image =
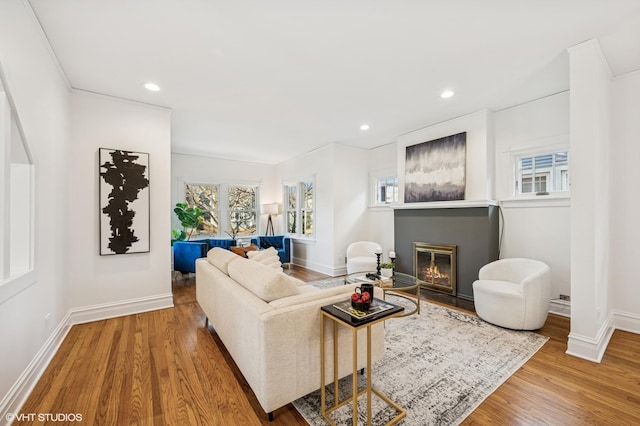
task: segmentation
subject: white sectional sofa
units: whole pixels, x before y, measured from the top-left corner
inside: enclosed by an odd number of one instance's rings
[[[250,386],[263,409],[271,419],[273,411],[319,388],[320,384],[320,307],[348,299],[356,285],[348,285],[320,290],[285,274],[278,268],[274,269],[258,261],[243,258],[227,250],[215,248],[208,252],[207,257],[196,261],[196,290],[197,300],[208,319]],[[351,331],[341,325],[339,329],[339,374],[342,378],[352,372],[352,352]],[[376,361],[384,356],[384,326],[380,323],[372,327],[372,360]],[[325,381],[330,384],[333,380],[332,332],[328,323],[325,335],[327,339],[326,353],[327,371]],[[358,332],[358,368],[366,367],[366,329]]]

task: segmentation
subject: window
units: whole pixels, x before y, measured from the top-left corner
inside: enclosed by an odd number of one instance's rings
[[[515,157],[516,163],[515,191],[517,195],[548,195],[549,193],[568,192],[570,186],[569,163],[569,156],[567,151],[548,153],[537,155],[523,155]]]
[[[0,204],[0,261],[0,304],[35,282],[35,270],[33,253],[34,241],[34,167],[26,139],[1,66],[0,67]]]
[[[376,194],[375,205],[380,205],[394,203],[398,201],[398,177],[385,177],[383,178],[378,178],[376,182]]]
[[[298,215],[297,194],[298,186],[289,186],[285,185],[284,190],[285,195],[286,217],[287,224],[286,225],[287,233],[292,234],[297,234],[297,220]]]
[[[257,211],[256,188],[252,187],[238,186],[231,186],[228,190],[229,222],[228,233],[235,235],[251,235],[256,234],[257,226]]]
[[[236,185],[205,183],[190,183],[184,182],[185,200],[189,207],[198,207],[203,213],[203,221],[193,233],[211,236],[217,236],[225,238],[232,236],[248,236],[257,234],[258,202],[258,186],[244,185]]]
[[[291,235],[310,238],[314,235],[315,221],[314,214],[315,198],[314,185],[313,181],[306,181],[304,182],[298,182],[290,184],[285,184],[283,191],[285,200],[284,200],[286,224],[287,233]]]
[[[314,193],[313,188],[313,183],[309,182],[302,182],[301,185],[303,196],[303,205],[301,206],[302,228],[302,234],[306,236],[312,236],[314,233],[314,222],[313,197]]]
[[[203,221],[198,227],[194,233],[197,234],[203,233],[204,234],[219,235],[219,226],[218,185],[196,184],[185,184],[185,198],[186,202],[189,207],[198,207],[203,213]]]

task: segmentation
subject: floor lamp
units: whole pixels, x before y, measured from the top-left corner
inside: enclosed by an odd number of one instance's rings
[[[272,219],[272,215],[279,215],[279,205],[276,203],[269,204],[262,204],[262,214],[268,214],[267,226],[265,235],[274,235],[274,231]]]

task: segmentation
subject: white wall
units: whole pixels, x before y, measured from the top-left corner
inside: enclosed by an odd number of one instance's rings
[[[332,267],[334,275],[346,273],[346,266],[345,259],[347,246],[354,241],[370,240],[371,234],[371,229],[375,228],[376,224],[370,222],[368,212],[368,151],[363,149],[351,147],[339,144],[334,144],[334,176],[333,181],[334,207],[333,235],[334,257]]]
[[[397,166],[400,189],[400,203],[404,200],[405,148],[409,146],[464,132],[467,132],[466,139],[466,175],[465,200],[474,201],[485,201],[494,199],[493,168],[494,159],[493,155],[494,149],[492,135],[492,113],[486,109],[478,112],[427,127],[397,137]]]
[[[171,157],[171,224],[173,229],[181,229],[181,225],[173,211],[173,207],[176,203],[185,201],[184,186],[185,182],[219,184],[248,184],[260,186],[260,204],[277,202],[282,204],[282,191],[275,179],[275,166],[264,165],[206,157],[178,154],[174,153]],[[283,215],[272,217],[274,228],[274,235],[284,233]],[[266,227],[267,216],[260,215],[259,233],[264,234]],[[229,238],[222,229],[220,238]]]
[[[346,272],[344,259],[347,245],[352,241],[370,238],[370,225],[367,209],[368,203],[367,178],[368,151],[340,144],[332,143],[312,152],[285,162],[277,166],[277,184],[287,181],[294,181],[314,177],[316,186],[315,233],[313,240],[295,239],[293,246],[294,263],[330,275],[340,275]]]
[[[398,176],[397,165],[398,149],[396,142],[373,149],[369,151],[369,162],[368,166],[369,172],[368,193],[367,195],[369,204],[373,203],[375,195],[375,188],[376,178],[394,176]],[[378,242],[383,247],[383,261],[388,261],[388,251],[395,251],[394,242],[394,210],[389,206],[381,206],[377,207],[370,207],[368,213],[370,226],[368,240]]]
[[[640,257],[640,222],[638,218],[640,210],[640,198],[637,187],[640,180],[640,168],[638,164],[640,157],[640,119],[640,70],[614,79],[612,97],[612,129],[613,159],[612,184],[613,192],[611,213],[613,222],[611,253],[614,260],[613,265],[613,305],[617,315],[616,326],[640,334],[640,287],[638,283],[638,261]]]
[[[69,233],[66,220],[68,193],[65,176],[69,166],[70,143],[68,130],[69,114],[69,91],[48,51],[43,38],[30,12],[20,0],[2,0],[0,4],[0,60],[9,80],[9,85],[34,159],[35,169],[35,237],[36,241],[35,254],[37,282],[0,305],[0,415],[0,423],[4,423],[6,412],[14,412],[27,395],[29,383],[23,374],[28,371],[37,375],[47,364],[41,352],[47,345],[56,346],[51,340],[57,325],[62,321],[65,314],[65,271]]]
[[[560,294],[571,295],[570,274],[570,200],[559,202],[546,202],[542,199],[531,201],[506,201],[514,198],[512,154],[526,150],[530,152],[555,149],[559,144],[568,150],[569,138],[569,92],[564,92],[500,111],[494,113],[496,198],[501,201],[503,233],[502,238],[501,258],[522,257],[538,259],[548,264],[551,268],[552,298],[558,298]]]
[[[68,210],[70,244],[65,261],[70,272],[66,307],[76,309],[87,309],[95,305],[116,304],[134,299],[163,299],[171,305],[170,195],[166,188],[170,188],[170,110],[89,93],[75,91],[71,99],[72,111],[71,130],[72,146],[71,167],[68,172],[68,183],[74,190],[75,195],[69,201]],[[150,207],[150,253],[139,253],[99,256],[99,206],[98,148],[110,148],[149,153]],[[96,319],[95,315],[90,315],[89,319]]]

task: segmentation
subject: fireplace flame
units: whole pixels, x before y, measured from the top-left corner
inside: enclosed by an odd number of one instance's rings
[[[429,267],[425,268],[425,275],[426,281],[434,282],[435,280],[442,281],[448,281],[449,277],[449,273],[442,272],[438,266],[433,264]]]

